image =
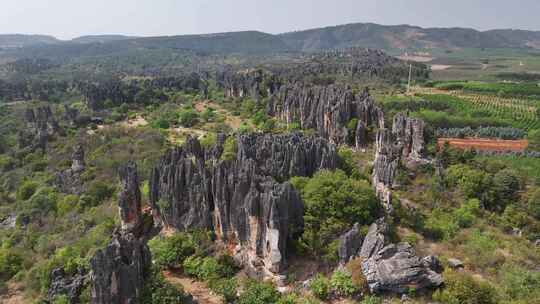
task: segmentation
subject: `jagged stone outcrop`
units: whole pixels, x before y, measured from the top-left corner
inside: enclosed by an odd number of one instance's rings
[[[213,229],[220,240],[228,244],[230,248],[235,248],[235,256],[250,270],[259,275],[270,276],[280,273],[286,266],[287,255],[286,248],[286,241],[303,227],[303,204],[299,195],[290,184],[281,182],[293,176],[308,176],[320,169],[336,167],[337,157],[335,147],[322,138],[304,137],[298,134],[276,135],[251,134],[238,136],[235,155],[229,155],[227,160],[221,160],[223,149],[220,145],[225,141],[222,135],[216,147],[204,150],[196,139],[189,138],[185,146],[176,148],[168,152],[152,172],[150,182],[150,200],[154,209],[159,210],[161,220],[168,226],[179,230],[200,229]]]
[[[345,234],[341,235],[339,239],[338,255],[341,265],[345,264],[351,260],[359,255],[360,249],[362,245],[363,239],[362,235],[360,234],[359,225],[360,224],[356,223],[351,230],[347,231]]]
[[[407,117],[405,113],[399,113],[395,115],[392,127],[392,131],[400,148],[401,148],[403,157],[410,160],[422,160],[425,156],[425,150],[424,133],[425,123],[420,119]]]
[[[252,69],[250,70],[239,71],[227,70],[217,74],[217,79],[225,91],[225,97],[238,98],[249,97],[254,100],[258,100],[262,97],[273,95],[279,89],[282,83],[277,76],[259,69]]]
[[[362,271],[366,278],[371,292],[376,293],[390,292],[395,293],[406,293],[412,288],[419,290],[427,288],[432,288],[440,286],[443,282],[442,276],[435,271],[440,271],[440,264],[436,257],[430,256],[423,258],[418,257],[412,247],[407,243],[392,244],[386,245],[386,235],[388,232],[388,227],[384,219],[380,219],[371,225],[362,245],[360,252],[360,256],[365,260],[362,263]]]
[[[66,274],[63,268],[55,268],[51,273],[51,279],[50,286],[48,290],[47,297],[50,302],[54,302],[55,298],[62,295],[66,295],[70,304],[76,304],[80,303],[80,296],[84,288],[87,283],[88,278],[88,274],[84,270],[80,269],[75,274],[71,275]]]
[[[81,115],[79,110],[76,108],[72,108],[68,105],[64,105],[64,114],[63,116],[65,121],[72,127],[82,127],[87,125],[91,123],[97,124],[99,125],[104,123],[103,118],[99,117],[94,117],[87,115]]]
[[[277,95],[270,99],[268,106],[268,114],[277,118],[288,124],[293,123],[299,123],[302,128],[316,130],[323,137],[336,144],[348,144],[355,145],[359,148],[366,145],[367,133],[367,126],[372,126],[379,128],[384,128],[384,118],[381,109],[377,107],[367,90],[360,94],[354,94],[352,90],[338,86],[308,86],[296,84],[282,87]],[[352,122],[357,121],[357,126]]]
[[[375,157],[372,178],[372,183],[380,200],[383,202],[387,212],[392,213],[392,195],[391,191],[398,168],[404,162],[407,164],[424,162],[425,152],[424,131],[425,125],[423,121],[419,119],[407,117],[404,113],[397,113],[393,121],[392,131],[385,129],[378,130],[376,139],[375,150]]]
[[[72,155],[72,164],[70,168],[57,173],[55,182],[57,186],[62,192],[67,193],[75,194],[79,195],[84,191],[83,186],[81,179],[81,175],[84,171],[86,167],[85,162],[85,158],[84,149],[82,145],[77,145]]]
[[[360,251],[360,257],[367,259],[373,256],[377,252],[385,246],[386,242],[386,236],[389,228],[383,217],[371,225],[370,226],[367,234],[362,244]]]
[[[48,106],[42,106],[35,109],[27,108],[24,115],[26,123],[26,129],[19,132],[19,146],[22,148],[29,148],[33,151],[40,148],[44,153],[46,149],[47,144],[52,137],[56,135],[64,136],[65,132],[60,126],[54,116],[50,107]]]
[[[150,276],[151,254],[146,242],[149,237],[149,231],[143,226],[139,186],[135,163],[129,163],[128,165],[120,169],[121,191],[119,198],[119,208],[121,223],[121,229],[116,229],[110,242],[106,248],[97,251],[90,261],[91,269],[90,277],[91,287],[91,304],[109,304],[140,303],[145,280]]]

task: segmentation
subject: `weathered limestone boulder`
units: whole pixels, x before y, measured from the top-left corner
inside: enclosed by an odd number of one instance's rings
[[[416,256],[414,249],[407,243],[400,243],[386,246],[374,254],[368,259],[362,263],[362,268],[371,292],[376,293],[388,292],[395,293],[407,293],[412,287],[416,290],[439,287],[443,282],[442,276],[424,265],[422,259]]]
[[[63,268],[55,268],[51,273],[51,281],[50,286],[48,290],[47,297],[49,301],[53,302],[55,298],[62,295],[66,295],[70,304],[76,304],[80,303],[80,295],[86,284],[88,279],[88,274],[81,270],[79,270],[75,275],[69,275],[64,272]]]
[[[448,266],[451,268],[455,269],[462,268],[464,267],[464,263],[461,260],[453,258],[449,258],[448,261]]]
[[[140,303],[144,282],[150,276],[151,254],[146,242],[148,238],[148,232],[142,224],[141,204],[138,180],[135,163],[128,163],[128,165],[120,169],[121,191],[119,198],[119,208],[121,223],[121,229],[116,229],[110,242],[106,248],[97,251],[90,261],[91,269],[90,277],[91,293],[91,304],[109,304]]]
[[[227,156],[222,160],[224,137],[219,135],[216,147],[202,148],[197,140],[190,138],[184,146],[176,148],[166,153],[152,172],[150,180],[150,200],[153,207],[159,214],[158,218],[164,225],[178,230],[205,229],[214,230],[219,240],[227,244],[229,248],[234,248],[234,255],[253,273],[262,276],[273,276],[281,272],[286,266],[287,257],[286,244],[289,239],[301,230],[303,223],[303,204],[299,195],[288,182],[282,182],[293,176],[310,176],[320,169],[336,167],[337,157],[335,146],[320,138],[302,136],[298,134],[275,135],[251,134],[238,136],[236,140],[236,154]]]
[[[367,259],[371,257],[385,246],[386,238],[387,233],[389,228],[383,217],[371,225],[370,226],[367,234],[362,244],[360,251],[360,257]]]
[[[340,237],[339,241],[338,254],[341,265],[345,264],[351,260],[359,255],[360,247],[361,249],[363,239],[360,233],[359,229],[359,225],[360,224],[356,223],[351,230],[348,231]]]
[[[440,286],[443,282],[442,276],[436,271],[441,271],[440,263],[436,257],[430,256],[423,258],[418,257],[413,249],[408,243],[390,244],[386,244],[386,235],[388,232],[388,226],[383,217],[371,225],[362,245],[359,256],[363,258],[362,267],[362,271],[366,278],[371,292],[376,293],[390,292],[395,293],[405,293],[411,288],[418,290],[426,288],[432,288]]]
[[[57,173],[55,183],[60,190],[65,193],[77,194],[78,195],[84,191],[83,186],[81,179],[81,175],[84,171],[86,167],[85,162],[85,158],[84,149],[82,145],[77,145],[72,155],[72,164],[70,168]]]
[[[367,125],[379,128],[384,128],[384,118],[381,109],[377,107],[367,90],[360,94],[355,94],[351,89],[338,86],[309,86],[296,84],[282,87],[278,93],[271,99],[268,105],[268,114],[277,118],[288,124],[299,123],[302,128],[315,130],[324,138],[335,144],[350,144],[360,147],[365,145]],[[353,120],[359,121],[354,129],[349,129],[349,124]]]

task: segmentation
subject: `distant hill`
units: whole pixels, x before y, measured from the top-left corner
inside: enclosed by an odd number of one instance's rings
[[[361,47],[396,51],[440,48],[445,49],[468,48],[527,48],[540,49],[540,31],[502,30],[481,31],[463,28],[424,28],[407,25],[396,25],[390,26],[367,23],[350,24],[320,28],[274,35],[256,31],[233,32],[213,34],[152,37],[133,37],[118,35],[83,36],[69,41],[62,41],[50,36],[0,35],[0,48],[9,50],[6,54],[12,58],[37,57],[66,59],[79,57],[115,55],[120,57],[127,52],[135,50],[142,52],[148,49],[155,50],[186,50],[209,54],[230,54],[261,55],[288,52],[313,52],[331,49],[341,49],[351,47]]]
[[[397,50],[431,48],[540,48],[540,32],[536,31],[514,30],[502,30],[480,31],[464,28],[424,28],[407,25],[400,25],[388,26],[369,23],[357,23],[286,33],[279,35],[286,44],[295,50],[309,52],[332,48],[342,48],[358,46],[389,50]]]
[[[143,52],[145,50],[186,50],[210,54],[234,54],[257,55],[292,51],[278,36],[255,31],[245,31],[214,34],[133,38],[113,36],[103,36],[83,37],[70,41],[61,41],[57,43],[44,45],[32,45],[19,49],[9,51],[4,54],[14,58],[22,58],[33,57],[65,60],[71,58],[116,55],[121,56],[131,51]]]
[[[104,43],[113,41],[130,39],[137,38],[137,37],[126,36],[122,35],[90,35],[86,36],[83,36],[72,39],[71,42],[82,43]]]
[[[61,41],[51,36],[41,35],[32,35],[10,34],[0,34],[0,48],[18,48],[22,47],[39,45],[59,43]]]

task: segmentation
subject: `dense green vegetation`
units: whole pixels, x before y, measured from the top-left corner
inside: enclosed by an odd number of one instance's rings
[[[375,220],[381,211],[380,206],[369,183],[364,180],[359,180],[349,177],[342,171],[322,171],[315,174],[312,178],[296,177],[290,181],[300,193],[305,203],[304,231],[298,245],[304,250],[316,257],[322,257],[331,264],[337,262],[337,243],[333,242],[335,238],[348,229],[355,223],[367,225]]]

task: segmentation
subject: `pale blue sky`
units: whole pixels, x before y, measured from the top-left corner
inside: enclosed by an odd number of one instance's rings
[[[540,0],[310,0],[266,0],[262,1],[250,0],[0,0],[0,33],[50,34],[64,39],[82,35],[99,34],[121,34],[146,36],[163,35],[193,34],[245,30],[258,30],[271,33],[277,33],[310,28],[356,22],[372,22],[384,24],[408,24],[429,27],[470,27],[479,29],[514,28],[540,30]]]

